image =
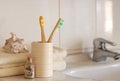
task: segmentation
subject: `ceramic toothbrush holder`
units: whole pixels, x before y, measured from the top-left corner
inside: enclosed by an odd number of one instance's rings
[[[35,77],[49,77],[53,76],[53,44],[51,43],[44,43],[36,42],[32,42],[31,57],[32,55],[33,62],[35,66]]]

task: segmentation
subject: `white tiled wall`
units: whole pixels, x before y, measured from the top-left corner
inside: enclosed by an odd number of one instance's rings
[[[58,18],[58,4],[59,0],[0,0],[0,45],[1,47],[4,43],[4,40],[10,36],[9,33],[10,32],[14,32],[18,35],[16,36],[22,37],[25,39],[26,43],[29,43],[33,41],[39,41],[40,39],[40,31],[38,19],[40,15],[44,16],[45,18],[45,28],[46,36],[48,37],[52,29],[56,23]],[[81,49],[84,51],[85,48],[91,48],[92,46],[92,42],[95,37],[103,37],[105,38],[104,34],[105,33],[100,30],[103,27],[104,23],[105,22],[100,20],[104,20],[104,16],[102,15],[104,12],[102,9],[102,2],[100,1],[106,1],[104,0],[60,0],[61,4],[60,9],[61,9],[61,13],[60,16],[64,19],[64,23],[60,31],[61,31],[61,47],[68,49],[76,49],[80,50]],[[54,39],[54,45],[58,46],[59,44],[59,33],[58,30],[55,34]],[[114,34],[119,34],[119,29],[118,31]],[[119,27],[117,25],[114,31]],[[117,38],[116,41],[118,38],[119,37],[115,37],[116,35],[114,37]],[[112,40],[114,38],[112,37],[111,37]],[[118,1],[120,0],[116,0],[114,1]],[[117,12],[114,13],[118,14]],[[114,22],[117,23],[119,22]]]
[[[92,46],[92,41],[95,35],[95,0],[62,0],[61,3],[61,18],[62,16],[65,20],[64,28],[63,26],[61,33],[62,31],[62,46],[67,48],[68,47],[74,49],[76,48],[77,49],[87,48]]]
[[[120,29],[119,25],[120,27],[119,23],[120,19],[119,21],[120,17],[119,15],[120,13],[120,0],[97,0],[96,9],[97,7],[96,12],[96,16],[97,14],[96,18],[96,22],[97,20],[96,25],[97,25],[96,28],[97,29],[96,32],[96,37],[102,37],[115,42],[118,44],[120,44]],[[108,9],[108,12],[107,16],[111,15],[111,14],[108,13],[113,13],[112,14],[112,17],[107,19],[113,20],[112,21],[112,24],[110,22],[106,28],[105,23],[106,18],[105,14],[106,12],[105,11],[105,7],[109,7],[107,8],[106,9]],[[104,30],[107,28],[112,31],[108,32],[110,31],[107,32]],[[109,8],[110,6],[111,8],[112,11],[110,12]],[[108,6],[105,6],[106,3],[108,3]],[[110,26],[109,28],[109,25],[112,25],[112,29]]]
[[[114,25],[113,34],[113,39],[120,44],[120,0],[113,0],[113,24],[114,22],[113,27]]]
[[[45,20],[45,31],[47,35],[46,36],[48,37],[52,29],[56,23],[58,18],[58,0],[0,0],[0,41],[1,39],[0,45],[2,45],[4,40],[10,36],[9,33],[9,32],[13,32],[17,34],[18,37],[23,37],[27,43],[30,43],[32,41],[39,41],[41,37],[40,34],[39,17],[40,15],[44,16]],[[55,42],[58,41],[57,37],[54,38]]]

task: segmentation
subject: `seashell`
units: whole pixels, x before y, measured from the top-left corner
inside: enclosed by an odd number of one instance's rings
[[[3,47],[3,49],[6,51],[4,52],[17,54],[22,53],[28,53],[29,52],[25,44],[24,43],[24,39],[23,39],[16,37],[17,36],[13,33],[9,33],[11,34],[11,37],[5,41],[5,43]]]

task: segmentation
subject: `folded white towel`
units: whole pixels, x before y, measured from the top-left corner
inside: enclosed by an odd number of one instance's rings
[[[24,63],[18,63],[16,64],[4,64],[0,65],[0,69],[10,68],[13,67],[24,66],[26,64]]]
[[[26,59],[28,55],[29,54],[10,54],[3,52],[2,48],[0,51],[0,65],[11,64],[24,63],[25,63]]]
[[[0,69],[0,77],[4,77],[8,76],[19,75],[24,74],[24,66],[19,66],[17,67],[13,67]]]
[[[0,50],[0,68],[5,68],[10,67],[21,66],[21,63],[23,66],[26,61],[26,59],[29,54],[11,54],[5,53],[1,48]],[[53,60],[53,65],[54,63],[53,68],[53,70],[62,70],[66,68],[66,61],[65,63],[64,59],[67,55],[67,54],[66,50],[63,49],[58,47],[54,47]]]

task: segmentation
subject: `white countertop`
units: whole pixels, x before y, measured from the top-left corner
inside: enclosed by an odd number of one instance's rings
[[[77,78],[69,76],[65,74],[64,73],[65,69],[64,71],[54,71],[53,77],[49,78],[39,78],[29,79],[25,79],[23,75],[19,76],[15,76],[9,77],[0,78],[0,81],[95,81],[97,80],[87,79]],[[78,64],[73,62],[74,61],[69,61],[67,60],[71,60],[70,59],[68,55],[66,60],[68,61],[67,63],[67,67],[66,70],[72,67],[76,67],[79,63]],[[74,57],[74,55],[72,56]],[[70,55],[70,57],[71,57],[71,56]],[[72,60],[73,60],[73,59],[72,58]],[[74,60],[75,60],[76,59],[74,59]]]
[[[94,81],[96,80],[88,79],[82,79],[76,78],[69,76],[66,75],[62,72],[54,72],[54,73],[53,77],[49,78],[41,78],[29,79],[25,79],[23,75],[19,76],[15,76],[9,77],[0,78],[0,81]]]
[[[85,79],[73,78],[75,77],[68,76],[62,73],[62,74],[59,72],[56,73],[56,71],[53,76],[54,77],[48,78],[42,78],[28,79],[24,79],[24,78],[23,74],[22,76],[16,76],[10,77],[0,78],[0,81],[94,81],[96,80]]]

